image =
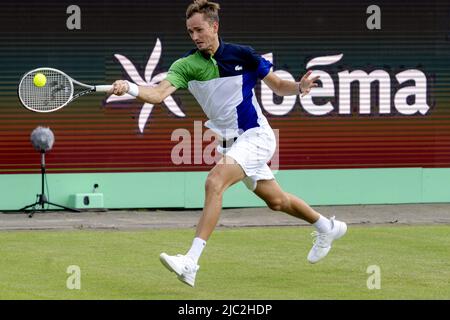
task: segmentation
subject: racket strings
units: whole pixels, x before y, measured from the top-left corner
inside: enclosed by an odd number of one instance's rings
[[[23,103],[29,108],[33,110],[42,112],[54,110],[63,106],[69,102],[73,94],[73,86],[70,80],[65,75],[52,70],[41,69],[34,72],[30,73],[24,77],[19,87],[19,95]],[[33,81],[34,77],[37,73],[41,73],[45,75],[46,79],[45,85],[41,87],[36,86]]]

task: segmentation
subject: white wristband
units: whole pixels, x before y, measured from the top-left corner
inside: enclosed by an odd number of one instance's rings
[[[135,84],[128,81],[127,82],[129,86],[129,88],[128,93],[133,96],[136,97],[138,97],[139,93],[139,87]]]

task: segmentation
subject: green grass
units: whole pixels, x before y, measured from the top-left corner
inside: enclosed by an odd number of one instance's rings
[[[375,227],[351,226],[346,236],[337,242],[327,258],[315,265],[308,264],[306,256],[311,246],[310,234],[312,227],[285,227],[217,229],[208,243],[200,262],[201,267],[197,276],[196,288],[192,289],[178,281],[173,273],[168,272],[160,263],[158,257],[160,252],[164,251],[170,254],[185,253],[191,244],[194,231],[190,229],[178,230],[114,231],[40,231],[0,232],[0,299],[243,299],[450,299],[450,261],[449,257],[450,237],[450,225],[432,226],[379,226]],[[68,276],[66,272],[68,265],[78,265],[81,269],[81,290],[70,290],[65,287]],[[369,265],[378,265],[381,269],[381,289],[369,290],[366,285],[369,275],[366,271]]]

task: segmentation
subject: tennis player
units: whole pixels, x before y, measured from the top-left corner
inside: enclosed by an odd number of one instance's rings
[[[282,80],[274,73],[270,71],[272,64],[263,58],[250,47],[223,42],[219,35],[219,4],[205,0],[196,0],[188,6],[186,13],[186,24],[187,30],[196,47],[171,65],[166,78],[154,87],[142,87],[130,82],[121,80],[115,81],[110,94],[122,95],[128,93],[148,103],[158,104],[178,89],[188,89],[196,99],[209,119],[205,124],[222,138],[217,150],[224,155],[208,174],[205,185],[205,199],[202,213],[191,248],[185,255],[169,255],[162,252],[160,259],[164,266],[177,274],[179,280],[193,287],[199,266],[198,261],[206,244],[218,221],[222,206],[222,197],[225,190],[235,183],[242,181],[273,210],[283,212],[306,221],[315,227],[313,246],[307,257],[309,263],[316,263],[328,254],[333,241],[341,237],[346,233],[347,225],[343,222],[323,216],[299,198],[282,190],[267,164],[274,154],[276,147],[275,136],[253,93],[257,80],[261,79],[274,92],[280,96],[308,94],[312,88],[318,86],[315,82],[319,77],[309,78],[311,71],[307,72],[299,82]]]

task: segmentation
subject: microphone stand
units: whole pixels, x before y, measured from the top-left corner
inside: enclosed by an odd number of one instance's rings
[[[46,172],[45,161],[45,151],[41,149],[41,194],[37,194],[37,199],[35,203],[28,205],[19,210],[20,211],[24,211],[26,214],[26,208],[27,209],[31,207],[33,208],[29,211],[29,218],[33,217],[34,213],[38,210],[36,210],[36,207],[40,206],[41,208],[42,209],[38,211],[46,211],[49,209],[44,209],[44,205],[46,204],[61,208],[62,209],[73,212],[80,212],[82,211],[78,210],[57,204],[48,201],[46,194],[45,196],[45,191],[44,184]]]

